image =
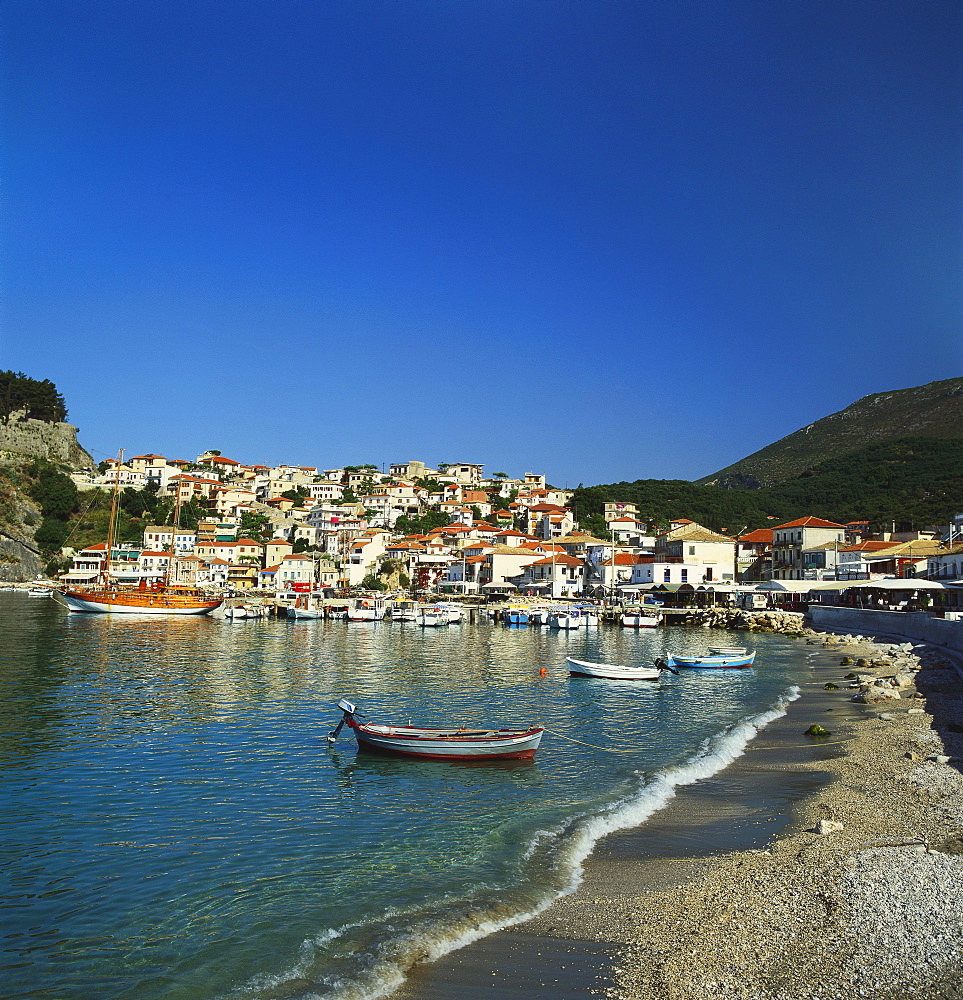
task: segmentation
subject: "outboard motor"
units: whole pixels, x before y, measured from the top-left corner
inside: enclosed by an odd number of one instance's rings
[[[338,737],[342,729],[347,722],[350,726],[353,721],[353,716],[356,710],[356,706],[345,699],[341,699],[338,703],[337,707],[341,709],[343,713],[343,717],[334,731],[328,734],[327,739],[328,743],[334,743]]]

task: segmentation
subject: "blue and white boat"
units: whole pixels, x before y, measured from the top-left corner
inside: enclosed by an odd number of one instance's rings
[[[744,650],[736,655],[725,653],[714,653],[702,656],[689,656],[677,654],[668,654],[663,662],[669,667],[713,669],[720,668],[743,668],[751,666],[754,661],[755,651],[749,652]]]
[[[527,625],[529,621],[528,609],[519,607],[510,607],[502,610],[501,615],[501,621],[506,624],[515,625]]]

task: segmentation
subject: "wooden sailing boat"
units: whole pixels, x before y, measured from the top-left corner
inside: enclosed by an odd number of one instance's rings
[[[172,528],[168,565],[161,583],[149,586],[143,579],[136,587],[125,587],[110,580],[110,562],[114,541],[120,480],[119,469],[123,456],[122,450],[119,455],[112,505],[105,562],[97,582],[91,586],[65,586],[59,592],[71,611],[91,613],[124,613],[162,615],[206,615],[221,605],[223,598],[211,596],[196,588],[184,587],[170,584],[170,573],[175,561],[176,532],[180,508],[180,489],[178,489]]]

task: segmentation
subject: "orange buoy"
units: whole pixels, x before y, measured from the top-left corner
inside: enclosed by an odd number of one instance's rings
[[[539,672],[539,676],[543,676],[542,677],[546,676],[547,672],[546,668],[544,666],[540,668]]]

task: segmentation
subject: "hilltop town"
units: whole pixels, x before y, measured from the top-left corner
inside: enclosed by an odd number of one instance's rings
[[[123,494],[127,509],[163,499],[189,513],[178,525],[148,524],[140,538],[118,539],[110,555],[110,577],[121,582],[170,580],[178,583],[272,593],[321,588],[496,596],[526,593],[550,598],[631,596],[634,590],[727,590],[741,584],[771,580],[794,581],[855,580],[890,576],[956,580],[963,553],[963,514],[951,524],[928,530],[870,536],[868,520],[839,524],[800,512],[800,517],[745,533],[722,534],[682,517],[658,525],[646,522],[632,503],[605,503],[603,538],[581,529],[571,504],[572,492],[551,487],[542,474],[486,475],[482,464],[454,463],[431,469],[418,460],[393,465],[386,472],[371,464],[330,469],[288,465],[248,465],[209,450],[190,462],[151,453],[102,463],[98,475],[78,471],[70,477],[81,492],[104,487]],[[105,568],[107,540],[79,549],[64,549],[73,562],[62,579],[75,585],[96,579]]]

